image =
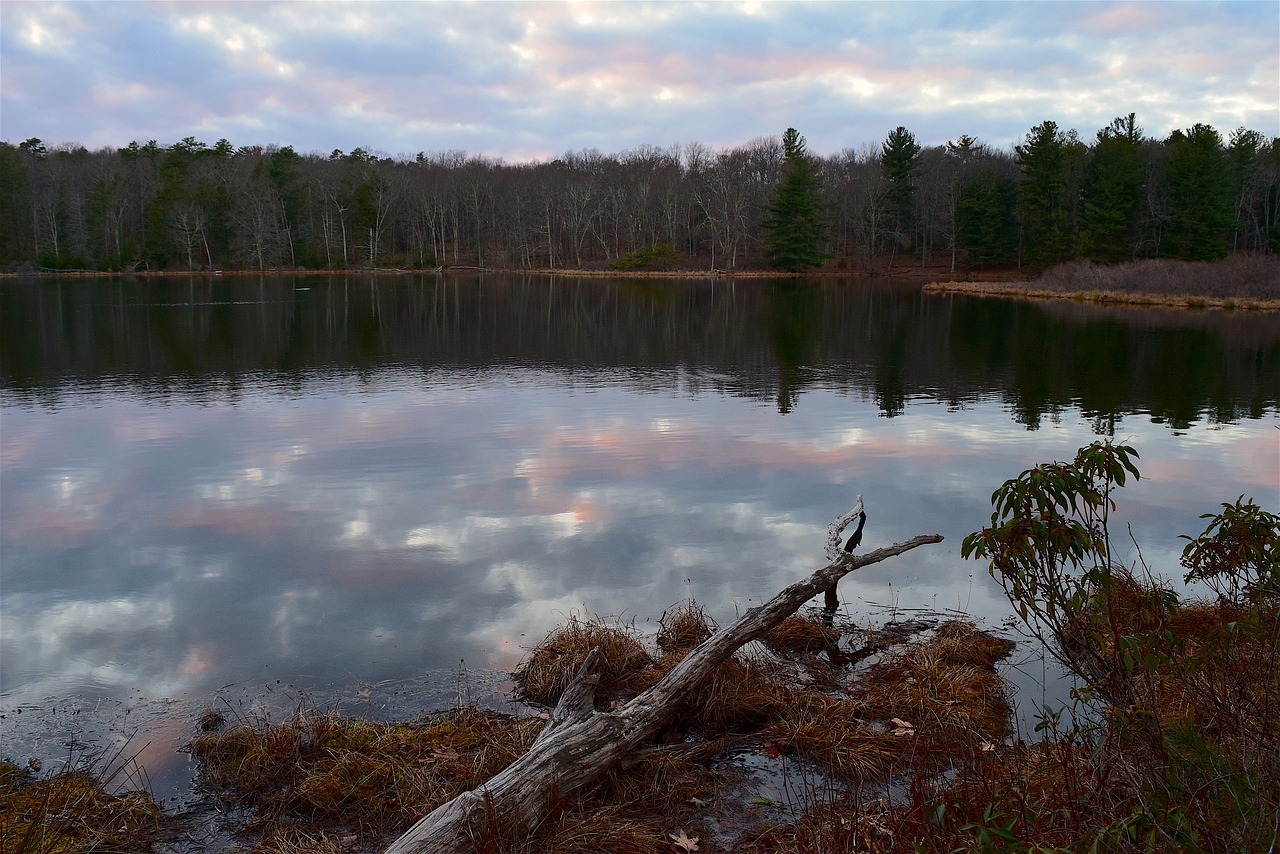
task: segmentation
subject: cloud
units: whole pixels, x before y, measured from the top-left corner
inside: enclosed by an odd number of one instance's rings
[[[1134,111],[1155,136],[1199,120],[1226,130],[1242,124],[1276,134],[1280,13],[1273,3],[477,3],[192,3],[4,4],[0,9],[0,101],[4,138],[119,146],[133,139],[228,138],[237,144],[290,144],[302,151],[363,147],[394,153],[459,149],[522,160],[592,147],[615,153],[638,145],[696,141],[721,148],[796,125],[820,154],[878,141],[894,126],[905,123],[927,144],[969,133],[1006,146],[1045,118],[1076,126],[1086,138],[1116,115]]]

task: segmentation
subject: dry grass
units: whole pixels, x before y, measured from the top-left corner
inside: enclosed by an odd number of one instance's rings
[[[614,804],[597,804],[589,808],[572,810],[559,815],[545,825],[535,837],[520,843],[508,845],[503,854],[626,854],[640,854],[644,852],[672,852],[676,851],[667,842],[668,822],[660,817],[638,818],[635,812],[624,805]]]
[[[937,756],[990,758],[977,745],[1004,732],[1009,712],[993,666],[1009,645],[961,623],[944,625],[933,637],[894,651],[860,675],[825,664],[835,676],[825,683],[797,678],[838,635],[821,622],[800,618],[754,654],[742,652],[728,660],[691,695],[677,730],[669,731],[627,766],[614,769],[590,792],[556,810],[532,838],[516,838],[495,826],[476,849],[497,854],[577,854],[588,851],[677,852],[672,835],[680,830],[700,840],[698,851],[838,851],[851,840],[890,840],[885,808],[818,795],[854,791],[846,786],[882,788],[942,764]],[[265,854],[362,849],[379,844],[445,800],[480,783],[526,750],[540,724],[467,708],[406,724],[375,724],[304,711],[279,724],[257,719],[198,736],[191,746],[211,784],[233,802],[256,808],[249,830],[261,838],[254,850]],[[655,663],[631,630],[570,619],[532,651],[520,675],[527,683],[532,673],[548,702],[560,693],[553,676],[567,681],[589,649],[600,645],[615,700],[625,699],[662,677],[715,628],[700,608],[691,602],[664,615],[656,641],[664,650]],[[739,772],[720,759],[754,744],[773,756],[785,751],[825,769],[824,784],[814,783],[810,816],[799,823],[776,828],[776,814],[724,800]],[[895,679],[913,682],[902,695],[891,688]],[[890,633],[904,641],[911,632]]]
[[[717,627],[702,607],[693,600],[676,606],[662,615],[656,641],[660,649],[668,653],[685,653],[692,649],[712,635]]]
[[[763,728],[760,734],[778,749],[792,751],[804,759],[824,765],[840,778],[858,782],[880,779],[904,764],[904,755],[910,748],[907,734],[895,735],[872,720],[861,718],[858,704],[846,698],[831,697],[819,692],[806,692],[782,712],[779,718]]]
[[[573,616],[566,624],[551,631],[543,641],[537,645],[517,670],[516,675],[525,696],[534,702],[550,706],[555,704],[591,650],[598,647],[600,651],[597,669],[600,679],[597,689],[597,701],[602,704],[621,692],[633,691],[642,681],[642,674],[654,663],[633,630],[619,626],[606,625],[599,621],[586,622]]]
[[[526,751],[543,723],[535,719],[519,719],[471,708],[462,708],[408,723],[374,723],[321,712],[301,711],[277,725],[265,719],[242,721],[225,731],[201,734],[189,746],[200,762],[207,784],[237,804],[254,806],[260,828],[270,831],[287,818],[320,823],[339,822],[361,835],[376,835],[407,826],[435,807],[497,773]]]
[[[686,720],[690,726],[705,733],[749,732],[775,716],[792,700],[793,692],[789,685],[781,682],[776,678],[780,671],[776,665],[764,660],[736,656],[730,658],[714,671],[690,698],[689,710]]]
[[[1159,306],[1197,310],[1208,308],[1249,311],[1280,311],[1280,260],[1275,256],[1237,254],[1215,262],[1195,262],[1160,259],[1136,261],[1115,265],[1098,265],[1088,262],[1074,262],[1050,268],[1034,281],[1017,283],[973,282],[931,282],[925,286],[925,291],[1049,299],[1066,299],[1112,305]]]
[[[107,791],[108,779],[88,768],[73,766],[51,777],[35,781],[24,770],[8,761],[0,764],[0,850],[14,854],[84,851],[151,851],[161,833],[161,809],[148,794],[137,790],[112,794]]]
[[[797,614],[789,617],[761,638],[761,642],[768,648],[780,654],[814,655],[835,650],[840,638],[840,631],[831,625],[811,616]]]
[[[884,720],[900,719],[913,725],[918,758],[945,761],[961,747],[969,749],[999,742],[1008,733],[1011,710],[1005,685],[994,665],[1012,649],[1012,643],[979,631],[970,624],[955,621],[944,624],[932,638],[905,648],[873,666],[851,693],[863,716]]]
[[[295,826],[285,826],[269,832],[250,849],[251,854],[350,854],[352,838],[343,838],[317,828],[303,828]]]

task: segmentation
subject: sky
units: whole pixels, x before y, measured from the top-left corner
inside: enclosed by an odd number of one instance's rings
[[[1225,136],[1240,126],[1280,136],[1280,2],[655,2],[352,2],[4,2],[0,3],[0,138],[13,143],[35,136],[50,146],[75,142],[93,149],[155,139],[164,146],[190,136],[210,144],[223,137],[237,145],[291,145],[302,153],[362,149],[392,156],[460,150],[515,162],[550,159],[569,151],[619,153],[641,146],[701,143],[720,150],[796,127],[818,155],[876,146],[899,124],[929,146],[967,134],[1006,150],[1046,119],[1089,139],[1116,117],[1134,112],[1149,137],[1207,122]]]

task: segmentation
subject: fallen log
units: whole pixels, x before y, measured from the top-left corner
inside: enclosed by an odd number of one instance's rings
[[[407,831],[387,849],[387,854],[461,854],[528,837],[548,814],[566,798],[587,787],[654,738],[656,734],[670,724],[686,700],[715,669],[742,646],[769,631],[814,596],[835,585],[845,574],[927,544],[941,542],[943,536],[931,533],[861,555],[841,553],[807,579],[790,585],[768,602],[743,614],[737,621],[711,635],[658,682],[615,711],[602,712],[594,709],[596,650],[589,654],[528,752],[479,787],[442,804]]]

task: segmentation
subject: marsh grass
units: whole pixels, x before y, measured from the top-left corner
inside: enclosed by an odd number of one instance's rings
[[[551,631],[533,650],[521,666],[517,674],[524,697],[536,703],[549,706],[554,705],[580,667],[589,651],[598,647],[600,651],[598,669],[600,681],[597,687],[597,704],[603,706],[620,692],[633,692],[642,682],[641,674],[654,663],[634,629],[620,625],[607,625],[600,620],[588,621],[573,616],[563,625]]]
[[[845,780],[881,787],[922,767],[922,745],[940,744],[960,733],[973,745],[994,734],[981,728],[1005,700],[993,664],[1007,643],[959,625],[942,627],[927,643],[934,652],[918,660],[907,651],[887,656],[861,674],[814,656],[838,639],[840,632],[811,617],[800,617],[768,643],[751,645],[726,661],[690,697],[678,723],[624,767],[614,769],[588,795],[560,805],[532,838],[514,838],[508,829],[494,827],[476,844],[479,852],[574,854],[587,851],[674,852],[678,832],[699,840],[699,851],[745,850],[759,841],[805,834],[804,824],[776,826],[777,816],[733,799],[745,772],[726,757],[757,749],[818,768],[808,799],[813,810],[829,809]],[[525,751],[542,724],[538,718],[514,718],[467,707],[405,724],[370,723],[316,711],[301,711],[279,723],[257,717],[197,736],[190,746],[204,772],[206,783],[231,804],[254,809],[247,831],[262,854],[290,854],[312,840],[317,850],[359,850],[378,844],[447,799],[486,780]],[[553,703],[590,648],[601,647],[601,682],[618,703],[653,684],[715,630],[714,622],[692,601],[664,613],[651,655],[632,627],[570,618],[531,650],[515,675],[525,694]],[[903,698],[887,696],[889,681],[909,673],[921,686]],[[974,688],[955,703],[935,696],[937,692],[972,683]],[[909,712],[918,720],[908,734],[885,715]],[[975,704],[968,717],[954,706]],[[990,679],[980,680],[972,674],[985,668]]]
[[[840,629],[810,615],[795,614],[789,617],[762,637],[761,642],[771,650],[782,655],[792,654],[813,655],[835,649],[841,637]]]
[[[832,852],[1081,851],[1264,850],[1280,798],[1276,757],[1276,603],[1189,602],[1175,608],[1159,590],[1131,580],[1117,587],[1111,606],[1122,636],[1160,640],[1165,651],[1135,671],[1141,704],[1071,720],[1048,710],[1034,739],[1012,734],[1007,685],[996,669],[1013,644],[962,621],[875,634],[877,657],[858,667],[813,655],[817,642],[765,642],[743,649],[691,695],[680,722],[582,796],[559,804],[530,838],[497,826],[477,840],[477,851],[499,854],[582,854],[588,851],[677,853],[678,833],[698,841],[698,851],[809,854]],[[483,782],[525,752],[543,724],[539,717],[517,717],[466,707],[401,723],[375,723],[310,708],[275,722],[265,716],[213,722],[190,743],[207,785],[226,805],[250,810],[242,840],[259,854],[331,853],[375,850],[438,804]],[[144,832],[128,841],[109,835],[123,815],[148,834],[159,826],[158,809],[130,794],[115,802],[43,792],[14,765],[1,766],[3,851],[148,850]],[[615,650],[603,659],[616,703],[651,685],[716,628],[697,605],[690,602],[664,614],[651,654],[632,627],[570,619],[530,652],[517,677],[575,670],[588,642]],[[728,758],[752,750],[806,771],[793,809],[754,807],[743,793],[743,770]],[[69,844],[41,841],[28,829],[79,798],[82,831],[104,834]],[[1083,613],[1080,637],[1109,644],[1094,622],[1102,617]],[[811,625],[793,635],[831,640]]]
[[[1213,308],[1233,311],[1280,310],[1280,259],[1273,255],[1237,254],[1216,262],[1149,259],[1114,265],[1100,265],[1089,262],[1072,262],[1050,268],[1033,281],[1004,283],[990,282],[935,282],[925,286],[928,291],[1042,298],[1072,299],[1076,301],[1112,305],[1161,306],[1199,310]]]
[[[145,783],[133,777],[132,760],[118,752],[108,757],[86,755],[72,756],[60,772],[40,779],[11,762],[0,762],[0,850],[10,854],[47,854],[76,851],[141,852],[152,851],[163,830],[163,817],[158,803],[142,788],[112,792],[115,787]]]
[[[1111,265],[1101,265],[1088,262],[1071,262],[1047,269],[1033,284],[1036,288],[1053,291],[1136,294],[1221,300],[1231,298],[1238,300],[1280,300],[1280,260],[1275,256],[1242,253],[1229,256],[1219,261],[1182,261],[1167,259],[1150,259]]]
[[[660,620],[660,627],[656,637],[657,646],[666,653],[676,653],[687,652],[711,636],[717,626],[696,601],[691,600],[679,604],[663,614]]]
[[[321,829],[337,824],[362,837],[376,837],[411,824],[430,810],[500,771],[527,750],[543,723],[537,719],[512,717],[467,706],[405,723],[371,722],[316,710],[300,710],[277,724],[262,716],[239,721],[222,732],[203,732],[188,747],[200,763],[206,785],[234,805],[254,808],[254,826],[266,834],[298,820]]]

